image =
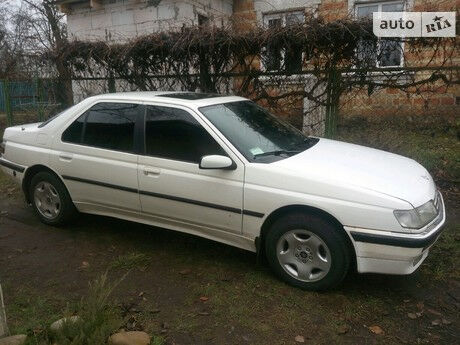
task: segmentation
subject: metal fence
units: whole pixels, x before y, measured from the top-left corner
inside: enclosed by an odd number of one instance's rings
[[[42,121],[64,106],[57,95],[60,91],[54,80],[48,79],[37,79],[28,80],[0,80],[0,125],[4,122],[7,126],[23,123],[26,121]]]
[[[216,85],[217,92],[224,94],[241,94],[254,99],[273,113],[283,118],[307,134],[334,137],[338,119],[353,116],[375,117],[427,115],[434,116],[440,115],[454,117],[458,112],[458,83],[447,87],[441,80],[410,90],[400,90],[396,87],[365,87],[350,84],[344,91],[343,85],[347,85],[349,76],[338,73],[330,73],[326,82],[318,83],[316,77],[306,72],[301,72],[294,75],[285,75],[281,73],[266,73],[251,79],[252,87],[250,95],[240,92],[241,79],[239,75],[222,75]],[[90,96],[112,92],[120,92],[144,90],[154,90],[199,91],[199,81],[194,88],[180,83],[181,79],[174,75],[164,75],[154,76],[142,75],[149,83],[138,83],[118,77],[88,76],[75,78],[71,81],[55,79],[0,80],[0,129],[8,126],[32,122],[40,122],[54,115],[60,111]],[[376,82],[397,76],[402,72],[404,78],[419,76],[433,71],[427,69],[409,70],[405,67],[394,71],[386,71],[387,75],[371,76]],[[459,66],[452,66],[444,72],[448,73],[459,73]]]

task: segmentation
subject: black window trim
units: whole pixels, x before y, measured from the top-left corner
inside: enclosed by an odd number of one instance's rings
[[[171,108],[179,109],[187,112],[193,119],[197,121],[200,126],[206,131],[221,149],[225,152],[226,156],[232,160],[232,164],[231,169],[226,170],[235,170],[237,166],[235,161],[228,152],[230,150],[234,154],[230,148],[224,149],[228,145],[223,145],[211,134],[210,130],[213,130],[206,127],[210,126],[204,121],[201,118],[192,108],[187,107],[183,105],[163,103],[161,102],[145,102],[144,105],[145,106],[143,120],[141,126],[139,135],[143,137],[139,144],[144,147],[142,147],[139,154],[148,157],[158,159],[162,159],[177,162],[192,164],[199,168],[201,162],[193,162],[184,160],[174,159],[166,157],[155,156],[147,154],[146,145],[146,124],[147,106],[155,106]],[[206,124],[204,125],[199,121],[201,120]],[[215,133],[218,138],[222,140],[219,136]],[[204,157],[203,155],[200,160]]]
[[[142,146],[142,137],[140,132],[145,122],[146,106],[145,102],[137,100],[130,101],[110,100],[98,100],[82,110],[77,115],[73,117],[69,124],[64,127],[61,132],[60,139],[61,143],[80,146],[121,153],[138,155],[143,154],[143,150],[146,150]],[[102,103],[134,104],[143,106],[143,110],[138,113],[135,124],[133,136],[133,151],[131,152],[121,150],[117,150],[91,145],[84,144],[83,140],[86,128],[86,123],[88,115],[86,114],[84,121],[79,143],[65,141],[63,138],[64,133],[71,125],[92,108],[97,105]]]

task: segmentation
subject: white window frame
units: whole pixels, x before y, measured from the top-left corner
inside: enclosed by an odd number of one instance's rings
[[[293,9],[284,11],[269,13],[262,13],[263,23],[263,28],[268,28],[269,21],[273,19],[281,19],[281,27],[285,28],[287,23],[286,16],[292,14],[297,14],[302,16],[305,23],[305,9]],[[286,55],[285,49],[281,49],[280,54],[281,55],[280,62],[280,66],[285,66],[285,53]],[[261,59],[261,67],[263,71],[268,71],[264,59]],[[266,48],[264,48],[261,54],[266,56],[267,52]],[[302,64],[301,68],[303,69],[303,66],[304,52],[302,52]],[[270,71],[277,72],[281,70],[272,70]]]
[[[392,0],[394,1],[354,1],[354,14],[355,18],[359,18],[358,15],[358,8],[362,7],[373,6],[378,6],[378,12],[382,12],[382,5],[401,4],[402,2],[403,7],[402,11],[406,11],[408,6],[407,1],[403,0],[397,0],[399,1]],[[404,42],[401,42],[401,60],[399,65],[387,66],[381,66],[378,57],[380,53],[380,39],[378,39],[376,48],[377,52],[377,57],[375,67],[380,68],[387,68],[404,67],[404,51],[405,47]]]

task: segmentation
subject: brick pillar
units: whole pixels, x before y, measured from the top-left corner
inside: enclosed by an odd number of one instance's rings
[[[233,5],[233,14],[232,19],[235,30],[247,31],[253,29],[257,24],[257,19],[256,12],[254,8],[254,0],[234,0]]]
[[[348,14],[348,0],[323,0],[319,6],[318,10],[319,16],[323,18],[327,21],[332,21],[346,18]]]

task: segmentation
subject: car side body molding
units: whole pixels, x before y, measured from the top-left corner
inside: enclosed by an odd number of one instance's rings
[[[133,188],[115,185],[103,182],[65,175],[62,176],[63,179],[73,181],[95,185],[108,188],[116,189],[148,196],[182,202],[205,207],[217,209],[234,213],[238,214],[242,214],[259,218],[263,218],[265,214],[249,210],[244,210],[227,206],[210,203],[205,202],[176,196],[163,194],[147,191],[140,190]]]

